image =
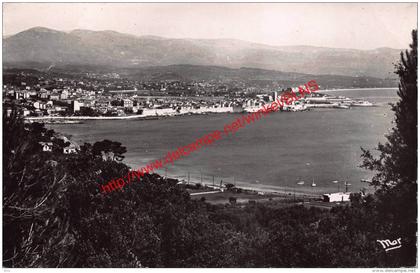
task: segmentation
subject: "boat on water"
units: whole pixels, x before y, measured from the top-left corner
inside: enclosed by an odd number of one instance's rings
[[[316,183],[314,182],[314,178],[313,181],[311,185],[311,187],[316,187]]]
[[[366,101],[359,101],[352,103],[352,106],[367,107],[373,106],[374,105],[370,102]]]
[[[347,105],[341,104],[337,104],[339,105],[334,105],[334,108],[343,109],[347,109],[351,108]]]

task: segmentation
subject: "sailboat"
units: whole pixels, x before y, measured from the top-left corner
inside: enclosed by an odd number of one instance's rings
[[[312,187],[316,187],[316,183],[314,182],[314,178],[313,181],[311,185]]]
[[[351,186],[351,184],[346,181],[345,182],[345,191],[347,194],[348,190],[348,186]]]

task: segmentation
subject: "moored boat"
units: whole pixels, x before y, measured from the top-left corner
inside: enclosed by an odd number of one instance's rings
[[[347,109],[351,108],[347,105],[341,104],[337,104],[339,105],[334,105],[334,108],[343,109]]]
[[[373,106],[374,105],[370,102],[366,101],[358,101],[354,103],[352,103],[352,106],[367,107]]]

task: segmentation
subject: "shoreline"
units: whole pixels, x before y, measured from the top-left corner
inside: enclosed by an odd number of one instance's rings
[[[294,199],[296,197],[303,197],[308,198],[321,199],[323,194],[327,194],[331,192],[319,193],[313,193],[300,190],[299,192],[298,190],[294,191],[293,189],[289,190],[285,187],[284,189],[270,189],[257,187],[253,187],[237,185],[233,188],[241,191],[236,193],[250,194],[253,195],[265,196],[269,197],[272,196],[286,198]],[[199,184],[208,189],[213,189],[213,191],[207,193],[210,194],[217,193],[230,192],[226,188],[222,188],[222,191],[219,186],[214,186],[214,187],[210,184],[202,183],[204,184],[198,183],[191,183],[189,184],[185,182],[179,181],[184,185],[192,185]],[[207,194],[201,193],[202,196]]]
[[[110,116],[112,117],[104,116],[93,116],[95,117],[87,116],[57,116],[35,117],[25,117],[25,120],[33,121],[40,120],[64,120],[62,121],[69,120],[130,120],[134,119],[143,120],[151,120],[171,117],[180,116],[197,115],[220,114],[237,114],[237,112],[233,112],[233,110],[228,110],[224,111],[191,111],[178,113],[174,113],[170,112],[171,113],[153,114],[146,114],[123,116]],[[201,109],[196,109],[199,110]]]
[[[243,112],[238,112],[234,111],[232,107],[225,107],[221,108],[210,108],[188,109],[181,110],[181,112],[177,112],[172,109],[150,109],[144,110],[148,113],[136,114],[138,115],[118,116],[53,116],[31,117],[25,117],[25,120],[32,121],[47,121],[60,120],[64,121],[71,120],[134,120],[136,119],[141,120],[145,120],[165,118],[178,116],[191,115],[223,114],[229,114],[250,113],[254,110],[258,110],[260,107],[245,107]],[[398,87],[389,87],[385,88],[358,88],[336,89],[318,90],[319,93],[325,92],[325,93],[337,91],[365,90],[391,90],[398,89]]]
[[[244,191],[249,191],[250,193],[264,195],[264,194],[271,195],[269,194],[293,197],[294,195],[315,198],[322,198],[323,194],[328,194],[340,192],[345,192],[344,186],[340,186],[340,190],[337,189],[337,185],[333,183],[333,186],[323,185],[319,185],[312,187],[309,181],[304,186],[300,185],[291,186],[289,185],[275,185],[259,183],[254,183],[241,180],[236,180],[235,183],[231,181],[223,179],[222,190],[226,191],[226,184],[234,184],[235,187]],[[213,184],[209,179],[205,180],[201,180],[200,177],[194,176],[190,176],[189,184],[187,177],[182,175],[185,172],[173,173],[167,175],[161,170],[152,172],[161,176],[162,177],[178,180],[180,184],[187,185],[194,185],[199,184],[202,186],[221,191],[220,186],[220,182],[216,182]],[[372,193],[375,191],[373,187],[367,185],[364,187],[367,193]],[[359,188],[351,188],[346,192],[351,193],[360,193]],[[220,177],[216,180],[220,181]],[[128,165],[132,168],[135,167]]]
[[[236,189],[240,189],[244,191],[248,191],[252,193],[261,195],[268,194],[287,196],[293,197],[294,195],[299,196],[312,197],[321,198],[323,194],[334,193],[338,191],[331,189],[320,192],[315,192],[310,190],[314,188],[303,188],[296,185],[296,188],[283,186],[279,186],[259,184],[254,185],[247,183],[242,183],[240,182],[234,186]],[[189,183],[184,179],[175,178],[168,176],[165,178],[170,178],[178,180],[180,184],[185,185],[194,185],[199,184],[205,187],[214,189],[222,192],[219,185],[214,185],[209,182],[205,182],[201,183],[201,181],[196,179],[192,178]],[[222,186],[223,191],[226,191],[226,187]],[[231,183],[222,183],[225,185]],[[161,174],[157,173],[163,177],[165,177]]]
[[[218,113],[212,112],[207,112],[205,113],[189,113],[185,114],[169,115],[142,115],[120,116],[113,117],[101,116],[96,117],[84,116],[76,116],[64,117],[60,116],[52,117],[25,117],[26,120],[31,120],[29,121],[36,120],[129,120],[133,119],[146,120],[152,120],[157,119],[177,116],[194,115],[219,114]],[[232,113],[230,112],[219,112],[220,114],[227,113]]]

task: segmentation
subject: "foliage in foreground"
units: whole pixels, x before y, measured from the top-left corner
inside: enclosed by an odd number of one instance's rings
[[[400,79],[398,95],[401,99],[391,108],[395,113],[395,126],[387,136],[387,142],[378,144],[379,157],[374,157],[370,151],[363,150],[363,167],[377,172],[372,180],[372,184],[377,190],[375,196],[377,200],[376,213],[380,214],[382,218],[387,219],[389,233],[393,234],[393,238],[402,238],[402,262],[412,264],[416,263],[414,257],[417,251],[417,195],[418,191],[417,182],[417,152],[418,144],[417,125],[418,121],[417,112],[417,72],[418,68],[417,59],[417,30],[413,30],[411,49],[401,54],[401,60],[397,67],[396,73]]]

